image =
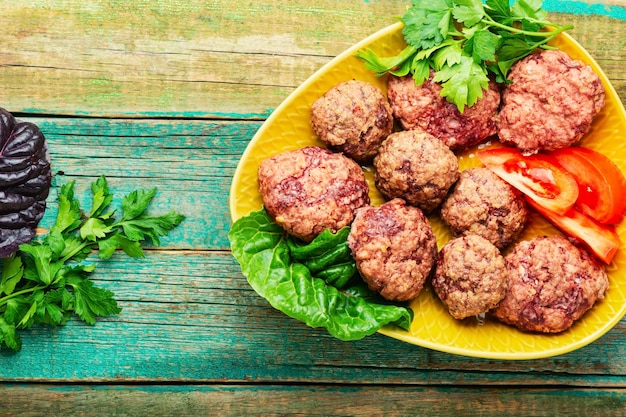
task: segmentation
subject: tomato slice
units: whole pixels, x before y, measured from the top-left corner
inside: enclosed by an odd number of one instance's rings
[[[497,148],[479,151],[476,155],[481,162],[499,176],[526,195],[540,206],[557,213],[563,214],[573,207],[579,195],[579,187],[574,177],[557,164],[555,159],[547,155],[541,154],[526,156],[522,155],[518,150],[511,148]]]
[[[551,153],[558,163],[574,177],[579,185],[579,196],[576,203],[581,212],[602,223],[609,224],[618,223],[623,217],[626,211],[626,179],[618,166],[606,156],[591,149],[580,147],[570,147],[557,150]]]
[[[529,204],[533,207],[559,229],[566,234],[584,243],[591,251],[594,255],[605,263],[610,264],[619,248],[621,244],[619,237],[615,229],[612,225],[601,224],[582,213],[575,208],[570,209],[566,214],[558,214],[542,207],[527,197]]]

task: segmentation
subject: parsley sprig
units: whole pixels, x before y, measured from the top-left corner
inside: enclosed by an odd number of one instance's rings
[[[74,314],[88,324],[95,324],[97,317],[117,314],[121,311],[111,291],[97,286],[89,277],[95,268],[95,264],[83,262],[93,250],[97,250],[100,258],[109,259],[118,248],[133,258],[144,257],[141,243],[149,241],[156,245],[161,244],[159,239],[184,220],[184,216],[173,211],[157,217],[148,214],[147,209],[156,192],[156,188],[133,191],[121,200],[121,219],[116,219],[116,210],[112,209],[113,196],[109,189],[106,179],[103,175],[91,185],[92,205],[88,215],[84,213],[74,195],[74,181],[62,185],[60,189],[56,222],[47,235],[34,239],[31,243],[20,245],[19,251],[3,261],[0,279],[0,348],[4,345],[15,351],[21,350],[21,340],[17,330],[29,328],[36,324],[45,324],[53,326],[64,325]]]
[[[380,57],[370,49],[358,51],[356,56],[364,61],[366,68],[380,75],[390,73],[401,77],[411,74],[419,86],[430,77],[430,70],[434,71],[433,81],[442,84],[441,95],[454,104],[462,112],[466,106],[472,106],[483,94],[483,90],[487,89],[490,75],[494,76],[497,82],[505,82],[509,70],[514,63],[530,54],[538,48],[550,49],[549,42],[561,33],[574,27],[556,25],[546,20],[547,13],[542,8],[542,0],[516,0],[511,7],[508,0],[488,0],[483,4],[482,0],[413,0],[411,5],[401,19],[404,24],[403,33],[407,46],[398,55],[391,57]]]

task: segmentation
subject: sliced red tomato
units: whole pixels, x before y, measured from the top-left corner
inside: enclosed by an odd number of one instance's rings
[[[609,224],[615,224],[622,219],[626,211],[626,179],[618,166],[606,156],[593,150],[582,147],[569,147],[551,152],[551,154],[563,168],[569,172],[576,180],[579,186],[579,196],[576,203],[581,212],[602,223]]]
[[[566,214],[558,214],[542,207],[530,199],[527,198],[528,203],[565,234],[578,240],[585,244],[595,256],[607,264],[610,264],[621,244],[619,237],[614,227],[610,225],[601,224],[574,208],[570,209]]]
[[[477,152],[477,156],[480,161],[500,177],[519,190],[542,207],[560,214],[565,213],[574,206],[579,194],[579,187],[574,177],[557,164],[555,159],[547,155],[540,154],[528,156],[522,155],[518,150],[511,148],[496,148]]]

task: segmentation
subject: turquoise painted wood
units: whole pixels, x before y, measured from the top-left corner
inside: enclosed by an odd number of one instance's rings
[[[157,187],[158,192],[150,209],[156,214],[175,209],[187,216],[187,220],[162,241],[163,245],[183,249],[229,249],[227,234],[230,227],[230,217],[228,209],[228,197],[231,180],[239,158],[260,123],[256,122],[233,123],[218,121],[191,120],[187,121],[120,119],[61,119],[22,118],[37,124],[45,135],[49,144],[55,185],[48,200],[50,206],[40,226],[49,227],[56,217],[56,191],[64,182],[75,181],[76,193],[81,199],[83,207],[90,207],[90,186],[101,174],[106,176],[118,204],[122,196],[135,189]]]
[[[208,383],[217,381],[292,382],[322,381],[336,383],[414,384],[419,385],[513,384],[522,385],[620,386],[624,381],[623,338],[625,327],[623,322],[597,342],[577,351],[554,358],[517,362],[470,359],[424,349],[378,335],[350,343],[338,341],[321,330],[313,330],[273,309],[251,289],[240,273],[238,266],[227,251],[183,252],[169,250],[149,252],[144,260],[128,260],[120,255],[109,261],[96,262],[97,282],[115,292],[123,310],[119,316],[102,320],[93,327],[74,321],[62,328],[39,327],[23,333],[24,347],[19,354],[0,353],[0,369],[5,380],[16,381],[61,380],[75,382],[126,382],[182,380]]]
[[[82,415],[183,416],[216,415],[282,416],[287,415],[386,416],[445,415],[626,416],[626,318],[599,340],[579,350],[557,357],[527,361],[505,361],[465,358],[414,346],[377,334],[355,342],[340,342],[321,330],[309,328],[273,309],[250,288],[230,253],[227,235],[231,222],[228,210],[229,184],[241,154],[261,124],[289,93],[321,66],[360,39],[394,22],[409,2],[402,0],[243,1],[239,0],[92,1],[16,0],[0,4],[0,24],[4,28],[0,56],[0,105],[39,125],[48,139],[55,177],[41,231],[51,226],[56,214],[56,192],[62,183],[75,180],[78,197],[86,208],[89,201],[89,184],[105,174],[117,200],[135,188],[159,188],[151,209],[154,214],[176,209],[188,218],[144,258],[132,261],[118,253],[108,261],[90,258],[97,266],[93,280],[114,292],[123,312],[89,326],[74,319],[60,329],[41,326],[22,332],[23,348],[18,354],[0,349],[0,416]],[[597,59],[626,104],[626,6],[622,0],[545,0],[554,22],[576,24],[571,34]]]
[[[74,386],[61,389],[38,385],[11,385],[6,388],[7,399],[4,404],[10,408],[28,401],[31,406],[26,410],[19,410],[13,415],[39,417],[40,413],[58,415],[73,413],[84,415],[170,415],[195,417],[202,415],[258,415],[268,417],[291,415],[311,415],[310,411],[315,409],[315,415],[348,416],[352,417],[444,415],[465,416],[493,416],[495,409],[501,415],[516,417],[520,416],[551,417],[556,415],[566,417],[588,416],[593,417],[622,416],[626,399],[622,391],[585,389],[566,397],[562,390],[543,388],[522,390],[511,388],[496,390],[481,388],[344,386],[340,387],[318,386],[297,386],[289,387],[273,385],[261,386],[242,385],[185,387],[175,386],[112,386],[106,390],[91,386]],[[457,409],[448,414],[453,404],[468,404],[472,407]]]

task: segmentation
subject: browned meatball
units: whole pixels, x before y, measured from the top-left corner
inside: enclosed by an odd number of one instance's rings
[[[312,146],[293,151],[287,151],[262,161],[258,170],[259,187],[265,208],[270,216],[289,233],[307,242],[312,240],[326,228],[334,232],[352,222],[356,209],[369,204],[369,188],[362,169],[356,162],[341,154],[333,153],[326,149]]]
[[[504,298],[507,286],[508,274],[503,257],[498,249],[486,239],[476,235],[470,235],[451,240],[440,250],[432,283],[433,288],[440,299],[447,308],[451,316],[457,319],[461,319],[485,313],[497,306],[500,301]]]
[[[603,267],[598,263],[584,250],[576,246],[562,236],[540,237],[518,243],[512,252],[504,258],[509,272],[509,284],[505,297],[498,307],[493,311],[496,317],[505,323],[513,325],[522,330],[550,333],[561,332],[571,327],[574,322],[593,306],[596,301],[603,298],[608,285],[608,279]]]
[[[466,107],[461,114],[456,105],[451,103],[441,96],[441,85],[430,80],[426,81],[418,86],[413,78],[409,76],[403,77],[390,76],[388,80],[388,97],[394,115],[406,130],[418,128],[427,132],[438,138],[454,151],[467,149],[479,143],[496,133],[496,124],[500,99],[500,93],[499,88],[495,82],[491,81],[487,90],[483,91],[483,96],[472,107]]]
[[[360,162],[368,161],[375,156],[382,141],[391,131],[393,127],[393,118],[391,110],[386,98],[380,90],[367,82],[353,80],[337,84],[313,103],[311,111],[312,127],[320,139],[334,150],[342,152],[346,155]]]
[[[370,289],[379,293],[387,300],[406,301],[416,298],[422,289],[434,265],[437,254],[436,240],[431,225],[420,209],[406,205],[402,199],[394,199],[378,207],[367,207],[358,209],[348,237],[348,243],[356,262],[357,269]]]
[[[374,161],[376,187],[388,200],[397,197],[402,198],[412,205],[418,207],[427,212],[431,211],[438,206],[445,197],[450,187],[455,183],[459,176],[459,167],[457,158],[451,150],[435,137],[425,132],[417,130],[392,133],[383,143]]]
[[[553,150],[569,146],[581,139],[589,130],[594,118],[604,105],[605,98],[604,91],[600,78],[593,71],[590,66],[569,57],[565,52],[556,50],[547,50],[540,53],[531,55],[517,62],[509,71],[509,78],[512,83],[507,85],[503,92],[503,106],[501,110],[498,125],[498,134],[501,142],[515,146],[524,154],[533,154],[543,150]]]
[[[476,234],[488,240],[498,248],[503,249],[518,238],[526,225],[528,216],[528,210],[524,200],[519,192],[487,168],[473,168],[461,172],[459,180],[452,191],[441,206],[441,218],[450,228],[454,236],[460,236],[470,234]]]

